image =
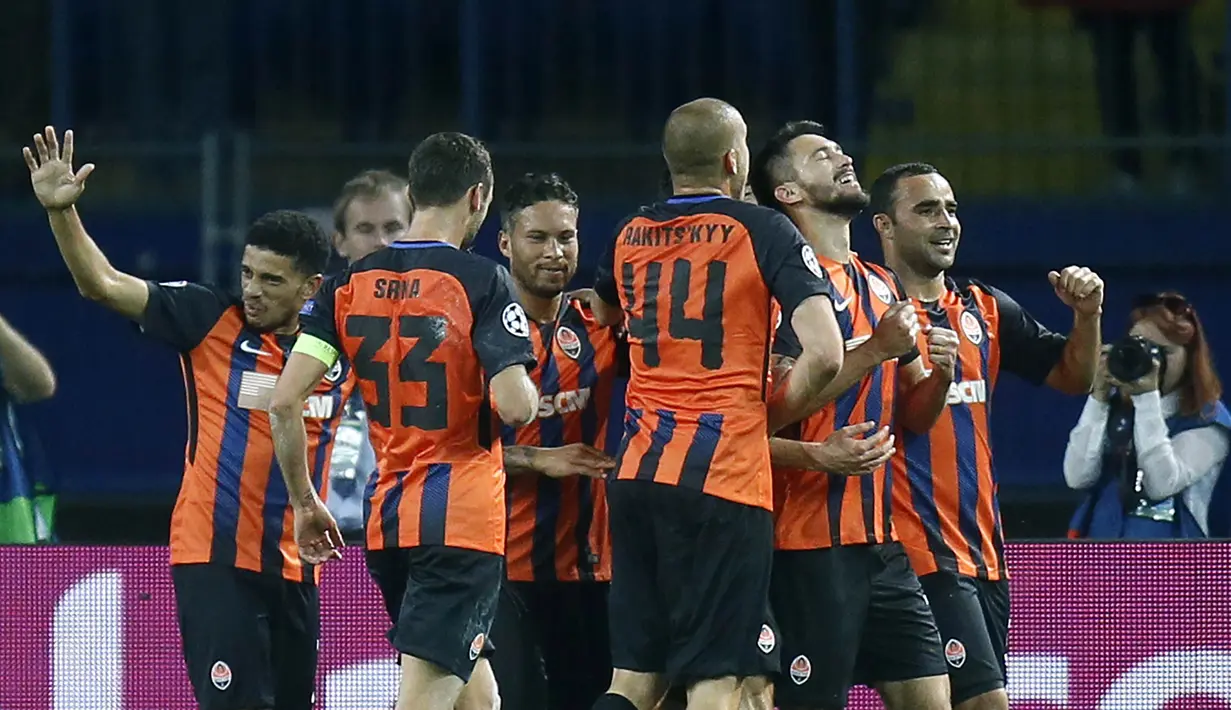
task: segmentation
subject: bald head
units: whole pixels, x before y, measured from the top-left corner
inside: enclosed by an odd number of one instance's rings
[[[711,98],[701,98],[682,105],[671,113],[664,129],[662,148],[664,157],[676,186],[703,187],[723,187],[737,196],[742,194],[748,167],[747,127],[739,111],[726,102]]]

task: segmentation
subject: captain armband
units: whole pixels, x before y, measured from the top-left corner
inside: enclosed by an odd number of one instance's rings
[[[339,350],[324,340],[309,334],[300,334],[291,352],[301,353],[312,357],[320,361],[327,367],[332,367],[339,359]]]

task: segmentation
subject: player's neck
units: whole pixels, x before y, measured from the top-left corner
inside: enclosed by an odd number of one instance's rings
[[[438,208],[423,208],[415,212],[405,236],[397,241],[402,242],[431,241],[445,242],[460,248],[465,239],[468,217],[462,218],[454,210]]]
[[[940,300],[947,289],[944,271],[932,276],[919,273],[901,264],[894,264],[892,260],[888,264],[901,281],[907,295],[911,298],[930,303]]]
[[[844,264],[850,262],[852,255],[850,247],[850,218],[842,215],[836,215],[812,209],[796,211],[791,217],[807,241],[818,255]]]
[[[514,286],[519,300],[529,318],[533,321],[539,323],[545,323],[554,322],[558,316],[563,298],[563,293],[551,298],[546,298],[534,294],[515,281]]]
[[[687,195],[696,196],[704,195],[725,196],[731,196],[726,185],[708,185],[695,183],[690,181],[682,182],[673,180],[672,186],[674,196],[683,196]]]
[[[276,335],[293,335],[298,333],[300,325],[298,318],[298,315],[293,315],[285,324],[271,331]]]

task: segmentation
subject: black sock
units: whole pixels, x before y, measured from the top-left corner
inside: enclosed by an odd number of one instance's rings
[[[607,693],[598,698],[591,710],[637,710],[636,706],[624,696],[612,693]]]

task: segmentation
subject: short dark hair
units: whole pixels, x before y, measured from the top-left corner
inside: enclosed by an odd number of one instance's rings
[[[459,132],[440,132],[427,137],[414,150],[410,156],[408,174],[409,192],[414,208],[439,207],[449,206],[461,200],[472,186],[482,183],[491,188],[493,181],[491,158],[487,148],[477,139]]]
[[[333,207],[333,225],[336,232],[344,234],[346,227],[346,217],[350,204],[356,199],[374,200],[381,198],[386,191],[400,194],[407,189],[407,180],[387,170],[374,169],[363,171],[345,183]]]
[[[938,169],[930,164],[922,162],[910,162],[892,166],[884,171],[875,180],[870,189],[870,206],[872,215],[881,214],[892,215],[895,199],[895,193],[898,183],[905,178],[924,175],[939,174]]]
[[[245,246],[254,246],[291,259],[297,271],[309,276],[325,272],[332,252],[329,238],[320,222],[304,213],[290,210],[277,210],[261,216],[250,225],[245,236]]]
[[[749,179],[753,192],[759,204],[781,210],[781,205],[775,197],[774,192],[777,186],[786,180],[783,171],[787,156],[787,147],[794,139],[804,135],[825,135],[826,128],[820,123],[808,120],[796,120],[787,123],[775,132],[753,159],[750,166]]]
[[[557,173],[527,173],[511,183],[504,193],[500,208],[502,229],[507,232],[511,232],[514,219],[521,210],[541,202],[558,201],[575,208],[579,206],[579,197],[568,183]]]

